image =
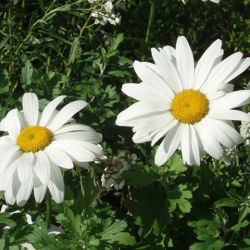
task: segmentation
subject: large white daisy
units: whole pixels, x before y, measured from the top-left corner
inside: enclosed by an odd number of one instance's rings
[[[57,107],[63,100],[66,96],[59,96],[49,103],[40,114],[39,109],[39,104],[37,96],[33,93],[25,93],[22,100],[23,110],[21,112],[16,109],[11,110],[2,121],[0,124],[0,129],[8,134],[0,137],[0,153],[1,157],[0,164],[0,190],[5,190],[5,198],[7,203],[12,204],[16,203],[20,206],[24,205],[29,198],[33,189],[36,202],[41,202],[44,198],[48,186],[48,188],[54,200],[58,203],[62,202],[64,198],[64,183],[62,173],[60,167],[67,169],[72,169],[75,163],[85,165],[102,155],[102,149],[97,145],[101,140],[101,135],[88,126],[75,123],[75,121],[71,118],[88,104],[84,101],[75,101],[68,104],[58,111]]]
[[[153,146],[160,138],[164,138],[157,150],[155,157],[155,163],[160,166],[166,162],[173,154],[177,149],[181,150],[184,163],[191,165],[200,165],[200,156],[206,152],[216,159],[220,159],[223,154],[223,146],[230,149],[233,145],[241,143],[241,135],[235,129],[231,120],[250,121],[250,116],[241,111],[232,109],[250,103],[250,90],[233,91],[233,85],[228,83],[234,78],[247,69],[250,64],[250,58],[242,59],[242,53],[236,52],[222,61],[223,51],[221,48],[222,42],[218,39],[208,48],[195,66],[192,52],[188,43],[185,37],[178,37],[175,50],[173,47],[167,46],[158,50],[153,47],[152,52],[154,63],[141,62],[135,61],[133,65],[137,74],[142,81],[140,84],[129,83],[123,85],[122,91],[129,96],[139,100],[118,115],[116,123],[121,126],[126,126],[133,127],[134,136],[132,140],[136,143],[151,141]]]

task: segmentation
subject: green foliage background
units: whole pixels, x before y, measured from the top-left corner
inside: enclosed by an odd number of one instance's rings
[[[150,47],[174,46],[178,35],[186,35],[191,45],[197,60],[210,43],[218,38],[222,39],[225,56],[235,51],[241,51],[246,55],[250,55],[250,0],[222,0],[219,5],[199,0],[191,0],[185,5],[176,0],[124,0],[114,1],[115,10],[121,14],[121,24],[114,26],[108,24],[104,26],[94,24],[91,14],[98,6],[91,5],[85,0],[48,1],[42,0],[5,0],[0,2],[0,118],[3,118],[7,111],[15,107],[20,107],[20,98],[24,92],[36,92],[43,105],[59,95],[64,94],[68,96],[67,102],[78,99],[86,100],[90,104],[78,117],[79,122],[90,125],[103,135],[103,148],[108,160],[90,166],[89,171],[76,166],[75,171],[65,171],[66,196],[64,204],[56,204],[48,200],[36,205],[32,197],[25,208],[9,207],[6,212],[0,214],[0,228],[1,232],[0,249],[21,249],[20,243],[29,242],[37,249],[84,249],[93,250],[140,249],[156,250],[164,249],[189,250],[250,249],[250,158],[250,148],[243,145],[237,148],[229,160],[213,161],[210,157],[204,158],[201,166],[188,167],[183,165],[179,155],[174,155],[167,164],[159,168],[154,165],[155,149],[146,144],[137,145],[133,143],[131,129],[116,126],[115,121],[117,114],[134,102],[121,93],[122,83],[139,82],[131,66],[134,60],[151,61]],[[126,184],[120,192],[108,190],[101,186],[101,176],[105,168],[114,168],[125,160],[130,168],[122,174]],[[249,71],[234,81],[236,89],[248,88]],[[48,227],[52,223],[65,231],[63,235],[48,235]],[[25,217],[26,212],[34,219],[34,225],[27,225]],[[10,214],[17,209],[22,212],[18,214]],[[137,157],[135,161],[131,161],[133,154]]]

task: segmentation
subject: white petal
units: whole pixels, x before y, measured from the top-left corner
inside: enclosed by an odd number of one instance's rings
[[[177,125],[168,132],[165,137],[163,141],[158,148],[155,157],[155,164],[159,166],[163,165],[168,159],[172,156],[179,146],[181,141],[183,127],[179,124],[180,125]]]
[[[13,147],[6,148],[6,150],[4,154],[2,154],[0,164],[0,173],[1,173],[13,162],[18,158],[21,156],[21,152],[17,152],[19,151],[19,147],[15,145],[11,146]]]
[[[94,131],[92,132],[86,131],[83,131],[79,132],[70,132],[54,136],[54,140],[61,139],[73,139],[80,140],[93,143],[93,144],[97,144],[101,142],[102,138],[102,135]]]
[[[159,112],[143,119],[142,119],[135,124],[133,128],[134,133],[135,132],[140,131],[144,131],[148,133],[151,133],[157,130],[163,126],[165,126],[174,119],[171,113],[169,112]]]
[[[13,195],[13,190],[12,183],[10,183],[8,187],[6,189],[4,195],[6,203],[12,205],[14,204],[16,200],[14,194]]]
[[[250,122],[250,115],[241,111],[235,110],[224,110],[226,111],[219,110],[217,113],[215,109],[212,113],[211,111],[208,115],[209,117],[220,120],[236,120]]]
[[[12,184],[12,192],[16,200],[17,195],[22,184],[19,179],[18,176],[17,171],[15,171],[14,175],[13,173]]]
[[[220,129],[222,133],[223,133],[232,140],[234,144],[238,145],[238,144],[242,143],[242,138],[238,132],[234,129],[234,126],[232,122],[230,121],[224,121],[216,120],[212,120],[213,124]]]
[[[21,156],[19,157],[7,168],[6,169],[0,176],[0,190],[5,190],[11,181],[14,174],[17,169]]]
[[[101,148],[93,144],[86,142],[74,140],[57,140],[52,143],[51,146],[55,146],[59,148],[67,153],[74,159],[76,159],[76,161],[83,162],[87,162],[95,160],[96,156],[102,156],[103,154]]]
[[[165,105],[169,104],[170,101],[165,94],[166,93],[161,93],[152,88],[151,86],[144,83],[139,84],[135,84],[129,83],[127,84],[123,84],[122,89],[123,92],[127,95],[139,101],[141,101],[153,103],[162,102],[167,104]]]
[[[52,196],[56,203],[62,203],[64,198],[64,183],[62,174],[60,168],[53,164],[51,166],[51,179],[48,185],[48,187]]]
[[[19,189],[16,197],[16,201],[18,206],[22,206],[25,205],[25,204],[29,198],[33,188],[33,178],[31,178],[30,177],[29,182],[25,183],[22,183]]]
[[[6,136],[1,136],[0,139],[0,147],[8,148],[12,147],[16,145],[16,141],[12,139],[9,135],[4,135]]]
[[[49,129],[53,131],[57,130],[58,129],[70,120],[73,116],[87,105],[87,102],[83,101],[75,101],[68,104],[60,110],[53,120],[48,126]]]
[[[140,143],[147,142],[151,141],[151,137],[149,133],[143,131],[139,131],[137,132],[133,135],[132,139],[134,143]]]
[[[205,118],[204,121],[205,123],[206,121],[206,126],[208,131],[207,132],[213,135],[214,138],[216,138],[216,140],[224,146],[228,148],[230,148],[234,146],[234,144],[231,138],[231,136],[229,136],[225,133],[224,132],[221,128],[223,127],[221,126],[217,126],[217,121],[209,118]],[[220,122],[219,120],[218,122]]]
[[[211,134],[208,130],[208,126],[206,126],[206,123],[203,123],[201,122],[196,124],[195,127],[197,129],[202,145],[204,150],[211,156],[216,159],[220,159],[223,155],[223,150],[218,142]]]
[[[171,46],[164,46],[162,50],[164,52],[165,56],[166,56],[174,63],[176,63],[176,52],[175,48],[174,48]]]
[[[169,122],[166,126],[153,135],[152,134],[153,140],[152,138],[151,146],[155,145],[156,142],[161,138],[166,135],[167,132],[175,126],[177,125],[178,121],[175,119],[173,119],[173,120]]]
[[[180,77],[178,72],[175,66],[172,61],[167,54],[166,56],[164,52],[165,51],[160,51],[160,52],[153,48],[151,51],[153,59],[156,64],[158,69],[166,82],[171,89],[176,93],[177,93],[183,90],[183,89]]]
[[[233,91],[234,89],[234,85],[232,84],[228,84],[230,83],[226,84],[222,90],[222,91],[226,91],[224,92],[229,93]]]
[[[221,98],[218,99],[211,103],[210,106],[213,109],[218,110],[223,110],[235,108],[245,105],[250,103],[250,90],[239,90],[241,91],[236,91],[229,93],[228,93]]]
[[[193,54],[188,42],[185,37],[181,36],[182,37],[178,37],[176,45],[176,53],[177,67],[182,83],[182,85],[184,89],[188,89],[192,86],[193,82],[194,72],[194,63]]]
[[[201,149],[200,151],[199,139],[198,141],[199,138],[195,129],[193,126],[190,126],[191,130],[191,136],[190,145],[191,143],[190,147],[192,148],[192,154],[191,165],[195,165],[199,166],[200,164],[200,153]]]
[[[161,111],[165,111],[169,110],[170,106],[169,107],[162,105],[154,105],[146,103],[138,102],[136,103],[135,103],[125,110],[120,113],[119,114],[117,117],[116,124],[120,126],[129,126],[134,125],[134,121],[137,121],[143,118],[153,116],[151,115],[156,114],[160,112]]]
[[[224,86],[225,82],[225,79],[231,74],[238,64],[243,56],[241,52],[237,52],[228,57],[221,62],[215,67],[213,69],[204,85],[202,86],[201,91],[205,93],[212,92],[220,89]]]
[[[55,135],[61,134],[66,132],[81,131],[93,131],[95,130],[90,127],[86,125],[78,124],[74,123],[72,124],[68,124],[63,126],[59,129],[54,132],[54,136]]]
[[[198,141],[195,129],[191,126],[186,124],[183,127],[183,132],[181,142],[181,148],[183,160],[183,162],[188,164],[189,165],[200,165],[200,153]]]
[[[57,107],[63,100],[66,96],[60,96],[56,98],[53,101],[49,102],[45,108],[44,109],[41,115],[41,117],[39,123],[40,126],[46,126],[51,119],[52,114],[53,114]]]
[[[153,137],[161,131],[163,130],[166,132],[160,136],[162,137],[167,133],[166,128],[170,129],[172,125],[168,126],[173,120],[174,119],[170,112],[161,112],[163,113],[158,113],[142,119],[135,124],[133,128],[133,132],[136,132],[132,139],[136,143],[146,142],[147,141],[151,141]]]
[[[195,69],[194,85],[194,89],[200,89],[204,82],[207,78],[217,58],[220,54],[222,42],[218,38],[217,40],[210,45],[210,46],[204,53],[201,57],[196,66]]]
[[[22,124],[20,112],[16,109],[14,109],[9,112],[8,113],[5,119],[4,118],[5,122],[6,130],[12,138],[14,140],[16,139],[19,134],[22,127]]]
[[[181,139],[181,147],[183,162],[189,164],[187,165],[191,165],[191,151],[192,149],[190,147],[190,132],[189,125],[185,124],[183,126],[183,131]]]
[[[133,65],[134,69],[135,69],[136,73],[141,80],[146,84],[147,84],[153,88],[161,94],[164,93],[168,99],[169,100],[171,100],[174,96],[173,92],[172,91],[167,84],[158,73],[152,70],[153,69],[146,66],[146,65],[140,62],[136,61],[135,61]]]
[[[249,58],[242,59],[239,65],[233,73],[228,76],[229,77],[225,79],[226,84],[228,82],[229,82],[236,77],[245,71],[250,65],[250,58],[248,57]]]
[[[215,137],[217,141],[223,145],[228,148],[231,148],[235,145],[233,144],[238,144],[242,142],[242,139],[239,133],[229,125],[226,123],[222,121],[212,119],[208,118],[204,118],[206,119],[207,126],[207,130],[209,134],[210,133]]]
[[[12,184],[12,192],[16,200],[17,195],[22,184],[19,179],[18,176],[17,172],[16,170],[14,174],[13,175],[11,183],[12,182],[11,186]]]
[[[28,125],[37,125],[39,112],[39,106],[38,99],[36,95],[37,94],[31,93],[25,93],[23,96],[22,102],[25,119]]]
[[[42,183],[47,185],[50,179],[50,170],[51,166],[50,161],[46,154],[42,151],[38,151],[35,155],[36,159],[34,167],[34,171],[36,175],[40,180]]]
[[[41,203],[43,200],[45,196],[47,189],[47,185],[43,184],[42,183],[36,175],[35,173],[34,175],[34,196],[37,203]]]
[[[33,153],[24,153],[19,159],[17,171],[18,175],[18,177],[21,183],[28,183],[31,181],[29,180],[33,178],[33,167],[35,158]]]
[[[56,147],[54,147],[50,145],[51,146],[46,147],[45,150],[46,153],[52,162],[58,166],[68,169],[72,169],[74,166],[71,158],[62,150]]]

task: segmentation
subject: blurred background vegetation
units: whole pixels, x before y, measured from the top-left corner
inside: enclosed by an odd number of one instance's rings
[[[41,107],[56,96],[64,94],[68,96],[68,100],[83,99],[91,104],[78,117],[79,121],[90,125],[103,134],[103,147],[107,158],[86,170],[78,167],[73,171],[66,171],[64,175],[67,188],[65,201],[62,205],[53,204],[50,222],[64,230],[64,234],[55,236],[47,235],[49,226],[46,214],[46,204],[37,205],[32,199],[27,206],[20,209],[21,215],[10,215],[17,207],[9,207],[6,213],[0,213],[1,249],[20,249],[19,244],[23,242],[31,242],[36,249],[96,249],[100,250],[133,249],[174,249],[179,250],[186,249],[197,250],[238,249],[245,250],[250,249],[250,158],[250,147],[243,145],[226,153],[225,158],[220,161],[213,161],[209,158],[204,158],[201,167],[187,167],[182,164],[180,157],[176,155],[164,166],[160,168],[154,166],[154,149],[148,144],[135,145],[132,141],[132,129],[115,126],[116,115],[134,101],[121,94],[122,83],[139,82],[132,68],[133,60],[152,61],[150,51],[152,47],[174,46],[178,35],[185,35],[190,42],[196,61],[212,42],[218,38],[222,39],[226,56],[236,51],[242,51],[246,57],[250,52],[250,0],[221,0],[220,5],[199,0],[190,0],[185,4],[177,0],[113,0],[114,10],[122,18],[119,24],[96,24],[92,13],[99,10],[106,1],[101,1],[91,4],[86,0],[2,0],[0,6],[0,118],[3,118],[7,111],[20,104],[19,100],[24,92],[35,92],[41,100]],[[249,88],[249,71],[234,81],[236,89]],[[31,214],[34,221],[32,226],[25,223],[25,213]],[[105,179],[114,185],[108,186],[104,184]],[[10,227],[7,231],[5,225]]]

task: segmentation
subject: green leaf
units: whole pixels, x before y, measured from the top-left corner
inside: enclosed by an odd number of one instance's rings
[[[189,213],[191,210],[192,206],[190,201],[188,200],[192,198],[192,194],[190,190],[187,190],[187,186],[182,184],[179,184],[177,189],[172,190],[168,192],[167,199],[169,200],[170,204],[169,210],[171,211],[171,212],[175,210],[178,204],[179,209],[184,213]]]
[[[245,220],[235,225],[230,228],[231,230],[237,232],[241,230],[243,228],[244,228],[249,225],[249,221]]]
[[[190,246],[189,250],[221,250],[223,248],[224,244],[225,243],[221,240],[215,240],[217,241],[208,242],[200,243],[202,242],[196,243],[194,243],[194,244]]]
[[[81,236],[81,219],[80,215],[76,215],[76,217],[73,212],[70,208],[66,207],[65,210],[64,214],[60,214],[56,217],[58,222],[62,224],[69,230],[70,230],[80,236]]]
[[[243,221],[250,212],[250,208],[247,204],[243,209],[243,210],[240,211],[239,219],[238,223],[239,221],[239,223]]]
[[[250,238],[245,238],[244,241],[246,244],[250,246]]]
[[[135,238],[128,233],[126,232],[121,232],[127,227],[127,223],[124,221],[117,221],[114,223],[105,229],[104,227],[104,231],[101,234],[101,240],[106,241],[110,242],[108,243],[112,243],[116,242],[119,243],[123,245],[134,245],[135,243]]]
[[[140,187],[148,185],[158,179],[158,175],[149,167],[134,166],[127,171],[123,172],[122,175],[127,181],[129,185],[133,185],[140,186]]]
[[[238,207],[239,204],[238,203],[235,199],[231,198],[225,198],[221,199],[217,201],[214,203],[215,207]]]
[[[25,63],[25,65],[22,69],[21,82],[26,85],[30,85],[32,81],[33,69],[33,67],[30,61],[28,59]]]
[[[15,227],[16,226],[16,222],[14,220],[10,219],[11,216],[12,215],[6,212],[2,213],[0,213],[0,224],[3,224],[11,227]]]

